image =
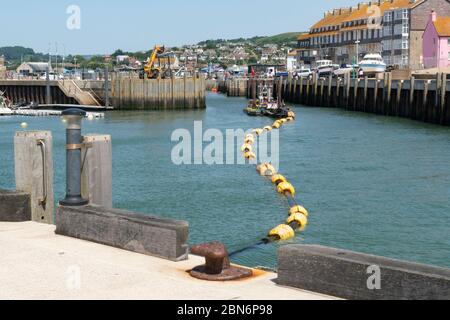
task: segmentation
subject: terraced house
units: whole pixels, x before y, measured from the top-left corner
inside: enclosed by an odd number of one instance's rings
[[[315,61],[328,58],[338,64],[358,62],[367,53],[381,53],[386,63],[401,69],[423,69],[422,37],[427,24],[430,11],[435,10],[439,16],[450,16],[450,1],[446,0],[379,0],[374,2],[360,3],[354,7],[334,9],[325,13],[323,18],[310,28],[310,32],[298,37],[298,59],[307,64],[314,65]]]

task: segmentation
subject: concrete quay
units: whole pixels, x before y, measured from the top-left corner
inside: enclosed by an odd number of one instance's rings
[[[17,299],[33,300],[40,299],[48,300],[52,299],[75,300],[99,299],[104,300],[114,299],[125,300],[133,299],[142,300],[205,300],[328,300],[336,298],[310,292],[275,285],[276,274],[257,270],[253,278],[235,282],[209,282],[197,280],[189,276],[187,272],[196,266],[204,263],[203,258],[192,256],[187,261],[173,262],[72,238],[55,235],[55,226],[30,222],[12,223],[0,222],[0,299],[12,300]]]

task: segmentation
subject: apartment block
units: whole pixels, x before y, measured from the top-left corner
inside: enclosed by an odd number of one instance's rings
[[[387,64],[400,69],[423,69],[422,39],[430,13],[433,9],[439,16],[450,16],[450,1],[444,0],[379,0],[374,2],[360,3],[352,7],[335,9],[325,12],[324,17],[310,28],[310,32],[298,37],[298,59],[313,66],[316,60],[328,59],[340,64],[346,63],[350,64],[359,62],[367,53],[380,53]]]

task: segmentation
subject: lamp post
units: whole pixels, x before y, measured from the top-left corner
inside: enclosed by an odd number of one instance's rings
[[[86,112],[82,110],[74,108],[75,109],[69,109],[62,112],[62,116],[66,123],[66,196],[64,200],[60,201],[60,205],[65,206],[82,206],[87,205],[89,201],[82,198],[81,195],[81,150],[82,146],[81,125],[81,120],[86,114]]]
[[[359,62],[359,44],[362,42],[359,39],[355,41],[356,47],[356,59],[355,64],[358,64]]]

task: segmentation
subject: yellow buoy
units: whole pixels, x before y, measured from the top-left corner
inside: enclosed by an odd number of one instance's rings
[[[289,240],[295,237],[295,231],[289,225],[283,224],[282,224],[273,229],[269,232],[269,237],[277,237],[281,240],[284,241]]]
[[[265,126],[267,127],[264,127],[264,130],[268,131],[272,131],[273,129],[273,128],[269,126]]]
[[[278,129],[282,126],[281,125],[279,122],[275,122],[272,126],[272,128],[277,129]]]
[[[259,136],[260,135],[265,131],[262,129],[256,129],[252,131],[254,132],[252,133],[254,133]]]
[[[284,124],[285,123],[289,121],[285,118],[281,119],[279,121]]]
[[[246,152],[244,155],[245,158],[250,160],[255,159],[256,159],[256,155],[252,152]]]
[[[286,178],[282,175],[278,174],[274,175],[273,175],[272,179],[272,183],[273,183],[277,185],[284,182],[287,182]]]
[[[276,174],[277,172],[275,168],[270,164],[268,163],[264,163],[266,164],[261,165],[260,170],[261,171],[259,171],[262,176],[272,176]]]
[[[290,215],[297,213],[300,213],[306,216],[307,217],[309,216],[309,212],[302,206],[298,205],[293,207],[292,207],[289,212]]]
[[[293,117],[289,117],[285,119],[289,122],[290,122],[294,120],[294,118]]]
[[[295,119],[296,116],[294,112],[290,111],[288,114],[288,117],[291,117]]]
[[[246,137],[244,142],[247,144],[253,144],[254,142],[254,137],[252,136],[248,136],[250,137]]]
[[[247,152],[252,152],[253,150],[251,145],[246,143],[247,144],[245,144],[241,147],[241,151],[246,153]]]
[[[288,182],[283,182],[278,185],[277,190],[280,194],[285,194],[283,193],[289,192],[293,197],[295,194],[295,188]]]
[[[294,222],[297,222],[299,225],[299,229],[303,229],[307,226],[308,222],[308,218],[304,215],[300,213],[295,213],[291,215],[290,215],[288,219],[287,218],[287,223],[290,224]]]

